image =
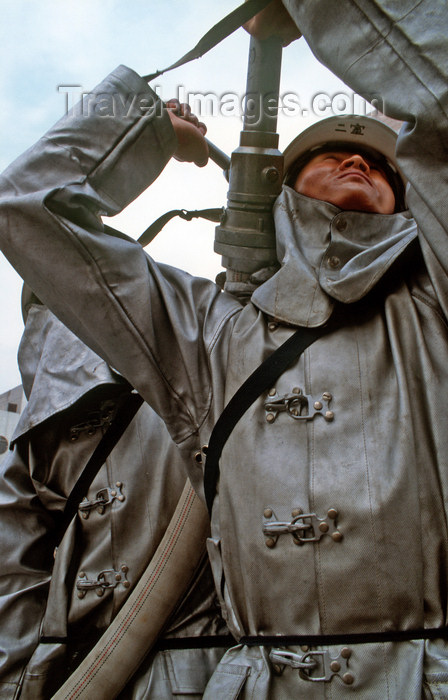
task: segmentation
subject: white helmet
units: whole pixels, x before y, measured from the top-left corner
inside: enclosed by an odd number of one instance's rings
[[[285,184],[292,184],[299,171],[314,154],[323,148],[332,148],[336,145],[355,147],[361,151],[374,152],[384,159],[387,168],[388,176],[396,195],[398,211],[404,208],[404,192],[406,180],[397,163],[395,152],[397,133],[390,127],[383,122],[372,117],[353,115],[332,116],[314,124],[298,135],[287,147],[284,152]]]

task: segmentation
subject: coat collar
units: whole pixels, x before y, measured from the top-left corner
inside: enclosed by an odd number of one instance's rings
[[[281,266],[279,271],[255,291],[252,297],[252,303],[263,312],[279,320],[293,325],[314,327],[324,324],[330,317],[336,301],[350,303],[360,300],[373,288],[400,255],[417,235],[417,227],[409,212],[385,215],[340,210],[334,205],[306,197],[285,186],[275,203],[274,213],[277,241],[277,253]]]
[[[23,386],[28,402],[20,417],[11,440],[11,444],[31,429],[42,423],[48,418],[70,407],[91,390],[100,385],[108,384],[119,385],[123,380],[109,366],[70,331],[44,305],[36,304],[30,307],[24,333],[20,344],[18,356]]]

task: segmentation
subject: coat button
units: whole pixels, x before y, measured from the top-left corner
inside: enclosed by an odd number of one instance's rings
[[[336,229],[340,232],[342,232],[346,230],[347,226],[347,221],[343,218],[341,217],[336,220],[335,225]]]
[[[327,259],[327,263],[330,268],[335,269],[339,267],[341,262],[339,257],[337,256],[331,256]]]

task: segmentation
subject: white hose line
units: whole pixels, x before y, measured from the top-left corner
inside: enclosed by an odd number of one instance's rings
[[[209,528],[209,520],[205,505],[198,499],[188,479],[177,507],[163,538],[146,570],[119,612],[101,638],[85,659],[53,697],[53,700],[113,700],[133,675],[157,638],[180,599],[187,589],[202,557]]]

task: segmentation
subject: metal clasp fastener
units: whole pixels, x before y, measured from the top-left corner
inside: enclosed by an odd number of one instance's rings
[[[338,516],[338,511],[333,508],[329,509],[325,518],[320,518],[314,513],[302,513],[301,509],[297,508],[292,511],[292,521],[284,521],[278,520],[272,508],[268,507],[264,509],[263,518],[263,533],[266,539],[265,542],[269,548],[273,548],[276,544],[279,536],[283,534],[291,534],[295,544],[301,545],[305,543],[316,543],[325,535],[329,535],[336,542],[340,542],[343,538],[342,533],[338,530],[335,522]]]
[[[130,584],[127,578],[128,567],[126,565],[122,565],[118,571],[112,569],[102,571],[98,574],[97,579],[88,579],[86,572],[80,572],[76,583],[76,587],[78,591],[78,597],[83,598],[88,590],[95,589],[98,596],[102,596],[106,589],[114,588],[121,583],[125,588],[129,588]]]
[[[288,666],[295,669],[305,669],[310,671],[317,667],[318,663],[314,660],[304,661],[306,655],[300,656],[300,655],[290,651],[278,649],[272,649],[269,654],[269,658],[272,663],[278,665]]]
[[[109,427],[116,412],[116,406],[115,402],[109,400],[102,403],[99,410],[88,412],[85,420],[75,425],[71,426],[70,431],[70,441],[76,441],[81,433],[84,432],[91,436],[95,434],[98,429],[107,428]]]
[[[122,502],[126,499],[122,492],[122,482],[116,482],[115,487],[107,487],[98,491],[94,499],[88,500],[86,496],[79,504],[78,509],[84,519],[88,519],[91,510],[95,508],[100,515],[104,514],[106,506],[112,504],[115,499]]]
[[[276,649],[272,649],[269,656],[272,663],[288,666],[299,671],[299,676],[304,680],[314,682],[329,682],[337,674],[345,684],[350,685],[354,683],[354,677],[348,667],[348,660],[352,653],[351,648],[345,647],[335,657],[331,656],[329,650],[315,651],[308,651],[301,655],[286,650]]]
[[[270,390],[268,399],[264,402],[264,407],[266,414],[266,419],[268,423],[273,423],[280,412],[284,412],[295,420],[313,420],[316,415],[322,415],[326,421],[331,422],[334,418],[334,413],[327,407],[333,396],[328,392],[324,392],[320,398],[316,398],[310,395],[305,395],[300,387],[294,387],[292,392],[281,396],[277,394],[276,388]]]

